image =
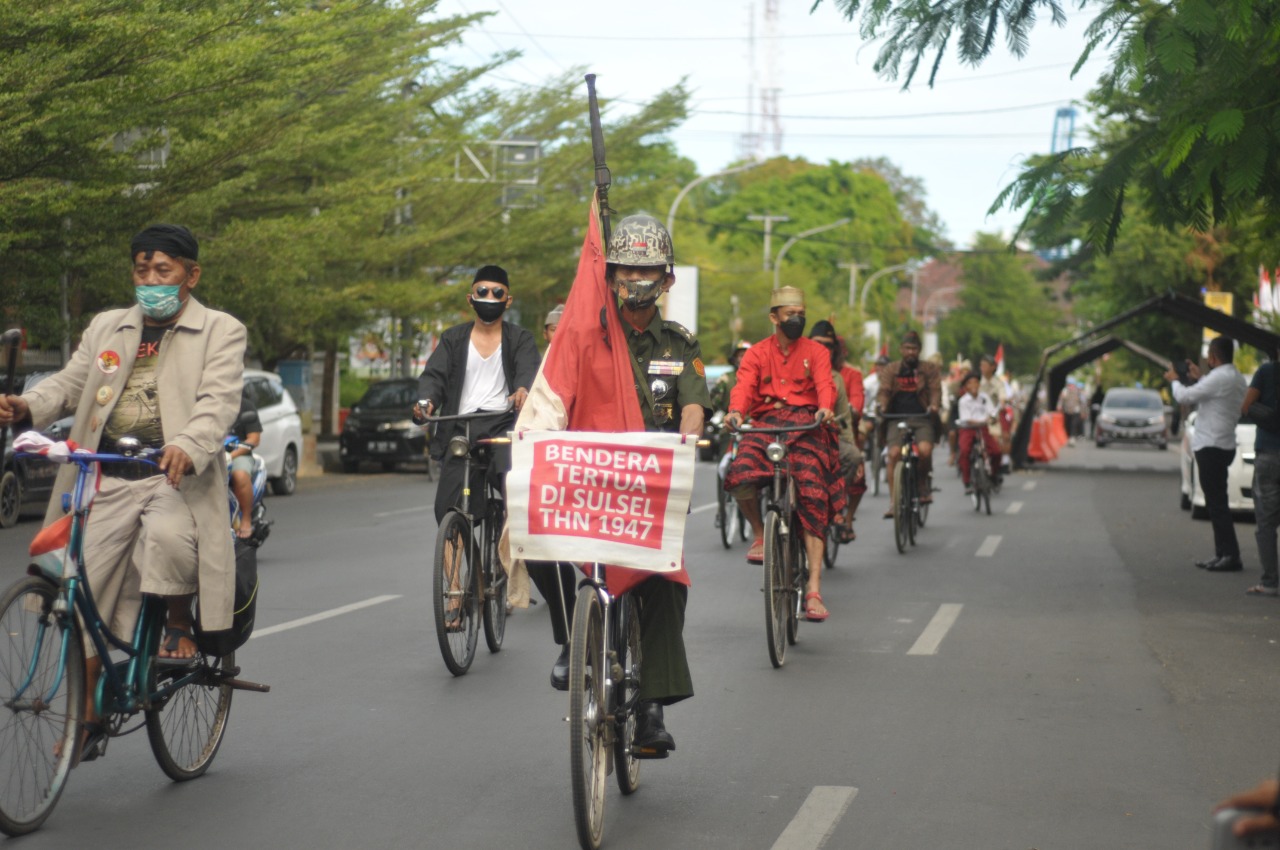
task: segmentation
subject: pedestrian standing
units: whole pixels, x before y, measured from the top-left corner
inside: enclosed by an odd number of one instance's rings
[[[1262,365],[1255,374],[1246,393],[1241,412],[1256,425],[1255,454],[1252,487],[1256,521],[1255,535],[1261,564],[1261,581],[1245,591],[1247,595],[1276,597],[1280,591],[1280,574],[1278,570],[1277,530],[1280,525],[1280,415],[1280,368],[1272,361]]]
[[[1195,404],[1198,409],[1194,435],[1191,446],[1199,474],[1199,480],[1213,527],[1215,554],[1213,558],[1196,562],[1198,567],[1215,572],[1240,571],[1243,567],[1228,501],[1228,469],[1236,453],[1235,432],[1246,390],[1244,379],[1234,365],[1234,341],[1227,337],[1219,336],[1210,341],[1207,360],[1210,371],[1202,377],[1198,365],[1188,362],[1189,385],[1184,385],[1173,368],[1164,375],[1170,381],[1175,400],[1181,404]]]

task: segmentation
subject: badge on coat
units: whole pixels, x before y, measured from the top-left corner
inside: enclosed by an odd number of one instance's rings
[[[113,391],[111,387],[107,386],[101,386],[96,393],[96,401],[101,406],[107,405],[113,397]]]
[[[104,374],[110,375],[115,373],[119,369],[121,361],[119,354],[111,350],[101,352],[97,359],[97,368]]]
[[[652,381],[650,385],[650,389],[655,399],[659,399],[664,397],[670,392],[671,388],[669,383],[661,378],[657,378]]]

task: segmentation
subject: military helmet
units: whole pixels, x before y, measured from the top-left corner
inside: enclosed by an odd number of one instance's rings
[[[606,259],[608,263],[633,266],[669,266],[674,264],[674,254],[671,237],[665,227],[654,216],[639,214],[623,218],[613,230],[609,241]]]

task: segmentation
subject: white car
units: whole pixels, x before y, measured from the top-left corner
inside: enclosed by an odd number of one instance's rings
[[[1252,483],[1256,426],[1250,423],[1241,422],[1236,425],[1237,452],[1228,470],[1228,504],[1231,512],[1252,512],[1254,508],[1252,493]],[[1180,503],[1183,510],[1190,510],[1193,518],[1200,519],[1209,518],[1203,492],[1200,488],[1194,458],[1190,448],[1196,415],[1193,411],[1185,421],[1182,434],[1180,464]]]
[[[273,493],[277,495],[290,495],[296,490],[299,461],[303,445],[301,419],[297,407],[278,374],[254,369],[244,369],[245,392],[256,406],[263,429],[257,454],[263,458]]]

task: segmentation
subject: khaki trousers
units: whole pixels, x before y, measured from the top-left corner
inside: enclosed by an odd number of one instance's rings
[[[103,623],[121,640],[131,641],[144,592],[169,597],[196,593],[198,585],[197,534],[194,519],[181,493],[168,484],[166,476],[158,475],[135,482],[104,476],[90,512],[83,551],[89,586]],[[88,645],[89,655],[94,655],[93,647]]]

